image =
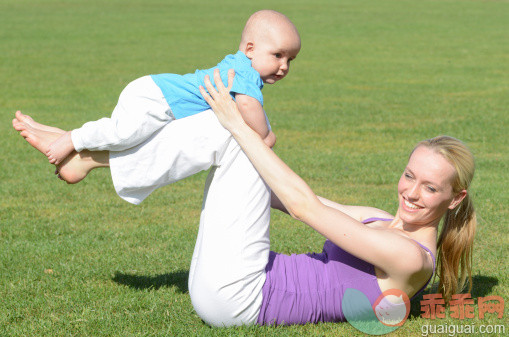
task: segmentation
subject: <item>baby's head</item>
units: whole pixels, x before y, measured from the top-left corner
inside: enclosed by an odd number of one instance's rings
[[[293,23],[284,15],[278,12],[271,10],[262,10],[253,14],[248,20],[243,31],[239,48],[252,62],[252,66],[260,75],[264,83],[272,84],[286,76],[289,71],[290,63],[297,55],[301,47],[301,43],[299,34]]]

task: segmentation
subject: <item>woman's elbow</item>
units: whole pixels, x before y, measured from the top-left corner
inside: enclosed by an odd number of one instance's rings
[[[308,196],[303,196],[299,197],[293,198],[286,207],[287,210],[291,217],[297,220],[307,223],[306,220],[310,217],[312,212],[314,208],[313,205],[314,203],[312,198]],[[314,196],[317,201],[318,199]]]

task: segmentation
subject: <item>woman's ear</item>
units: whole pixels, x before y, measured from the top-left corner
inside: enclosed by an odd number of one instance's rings
[[[467,195],[467,191],[466,190],[462,190],[454,197],[450,204],[448,208],[451,209],[453,209],[457,207],[466,196]]]
[[[252,60],[254,51],[254,43],[252,42],[248,42],[246,45],[245,50],[243,51],[246,56],[251,60]]]

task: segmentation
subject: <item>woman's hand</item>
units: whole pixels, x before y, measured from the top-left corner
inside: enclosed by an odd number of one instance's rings
[[[237,127],[245,123],[237,106],[237,105],[230,95],[230,92],[235,74],[233,69],[228,70],[228,87],[225,87],[220,77],[219,69],[214,70],[214,81],[217,88],[217,91],[213,86],[208,75],[206,76],[204,80],[207,91],[201,86],[199,88],[200,92],[205,100],[210,106],[216,115],[221,124],[230,132]]]

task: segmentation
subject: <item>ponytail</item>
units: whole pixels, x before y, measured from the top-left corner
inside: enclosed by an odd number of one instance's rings
[[[445,214],[442,231],[439,237],[437,246],[438,266],[438,270],[439,284],[438,289],[441,293],[446,303],[450,301],[453,294],[461,292],[464,288],[468,276],[469,293],[472,287],[472,254],[474,237],[477,223],[475,211],[468,193],[463,200],[455,209],[449,210]]]

